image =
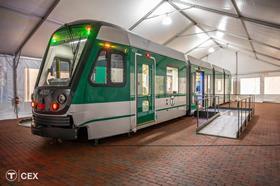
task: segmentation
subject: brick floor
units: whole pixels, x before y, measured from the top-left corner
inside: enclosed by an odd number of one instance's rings
[[[140,185],[265,185],[280,185],[280,104],[257,104],[255,116],[239,140],[227,139],[195,134],[195,118],[182,118],[140,131],[130,137],[123,135],[101,140],[101,144],[96,147],[92,146],[90,142],[84,141],[66,141],[61,144],[31,134],[30,129],[17,126],[14,120],[0,121],[0,185],[32,185],[36,183],[43,185]],[[10,169],[24,171],[39,172],[39,181],[24,181],[8,183],[5,179],[5,172]]]

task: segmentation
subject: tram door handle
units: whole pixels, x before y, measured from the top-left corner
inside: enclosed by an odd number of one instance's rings
[[[166,99],[166,105],[170,104],[169,103],[169,99]]]
[[[175,100],[174,102],[175,96],[172,95],[170,98],[170,105],[173,106],[175,105]]]

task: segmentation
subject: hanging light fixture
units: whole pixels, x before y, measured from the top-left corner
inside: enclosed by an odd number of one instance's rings
[[[167,13],[163,18],[161,23],[164,25],[166,25],[166,26],[171,24],[172,23],[172,19],[171,18]]]
[[[208,49],[209,54],[210,53],[212,53],[216,50],[212,47]]]
[[[219,31],[216,32],[216,37],[220,38],[219,39],[223,38],[224,34],[223,32]]]

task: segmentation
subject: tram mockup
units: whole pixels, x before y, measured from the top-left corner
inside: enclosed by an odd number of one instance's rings
[[[82,134],[86,134],[88,139],[98,139],[131,132],[169,120],[187,115],[193,107],[193,94],[201,95],[214,93],[214,79],[213,68],[202,66],[186,61],[184,54],[164,46],[155,43],[123,29],[115,25],[103,22],[90,20],[81,20],[64,25],[54,32],[49,41],[41,66],[32,97],[33,116],[31,129],[33,134],[45,137],[68,139],[76,139]]]

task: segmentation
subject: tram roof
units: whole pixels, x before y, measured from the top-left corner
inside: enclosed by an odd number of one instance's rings
[[[95,21],[91,21],[92,24],[97,23],[101,25],[101,27],[99,32],[97,36],[97,39],[103,40],[111,42],[118,43],[131,46],[162,55],[173,58],[183,61],[186,61],[184,54],[180,52],[165,46],[156,43],[142,37],[130,31],[124,29],[116,25],[104,22]],[[81,23],[81,21],[77,22],[75,23]]]
[[[220,72],[224,72],[224,69],[218,66],[214,65],[212,65],[215,71]]]
[[[188,56],[188,58],[191,64],[197,65],[205,68],[212,69],[212,65],[209,63],[193,57],[192,56]]]

